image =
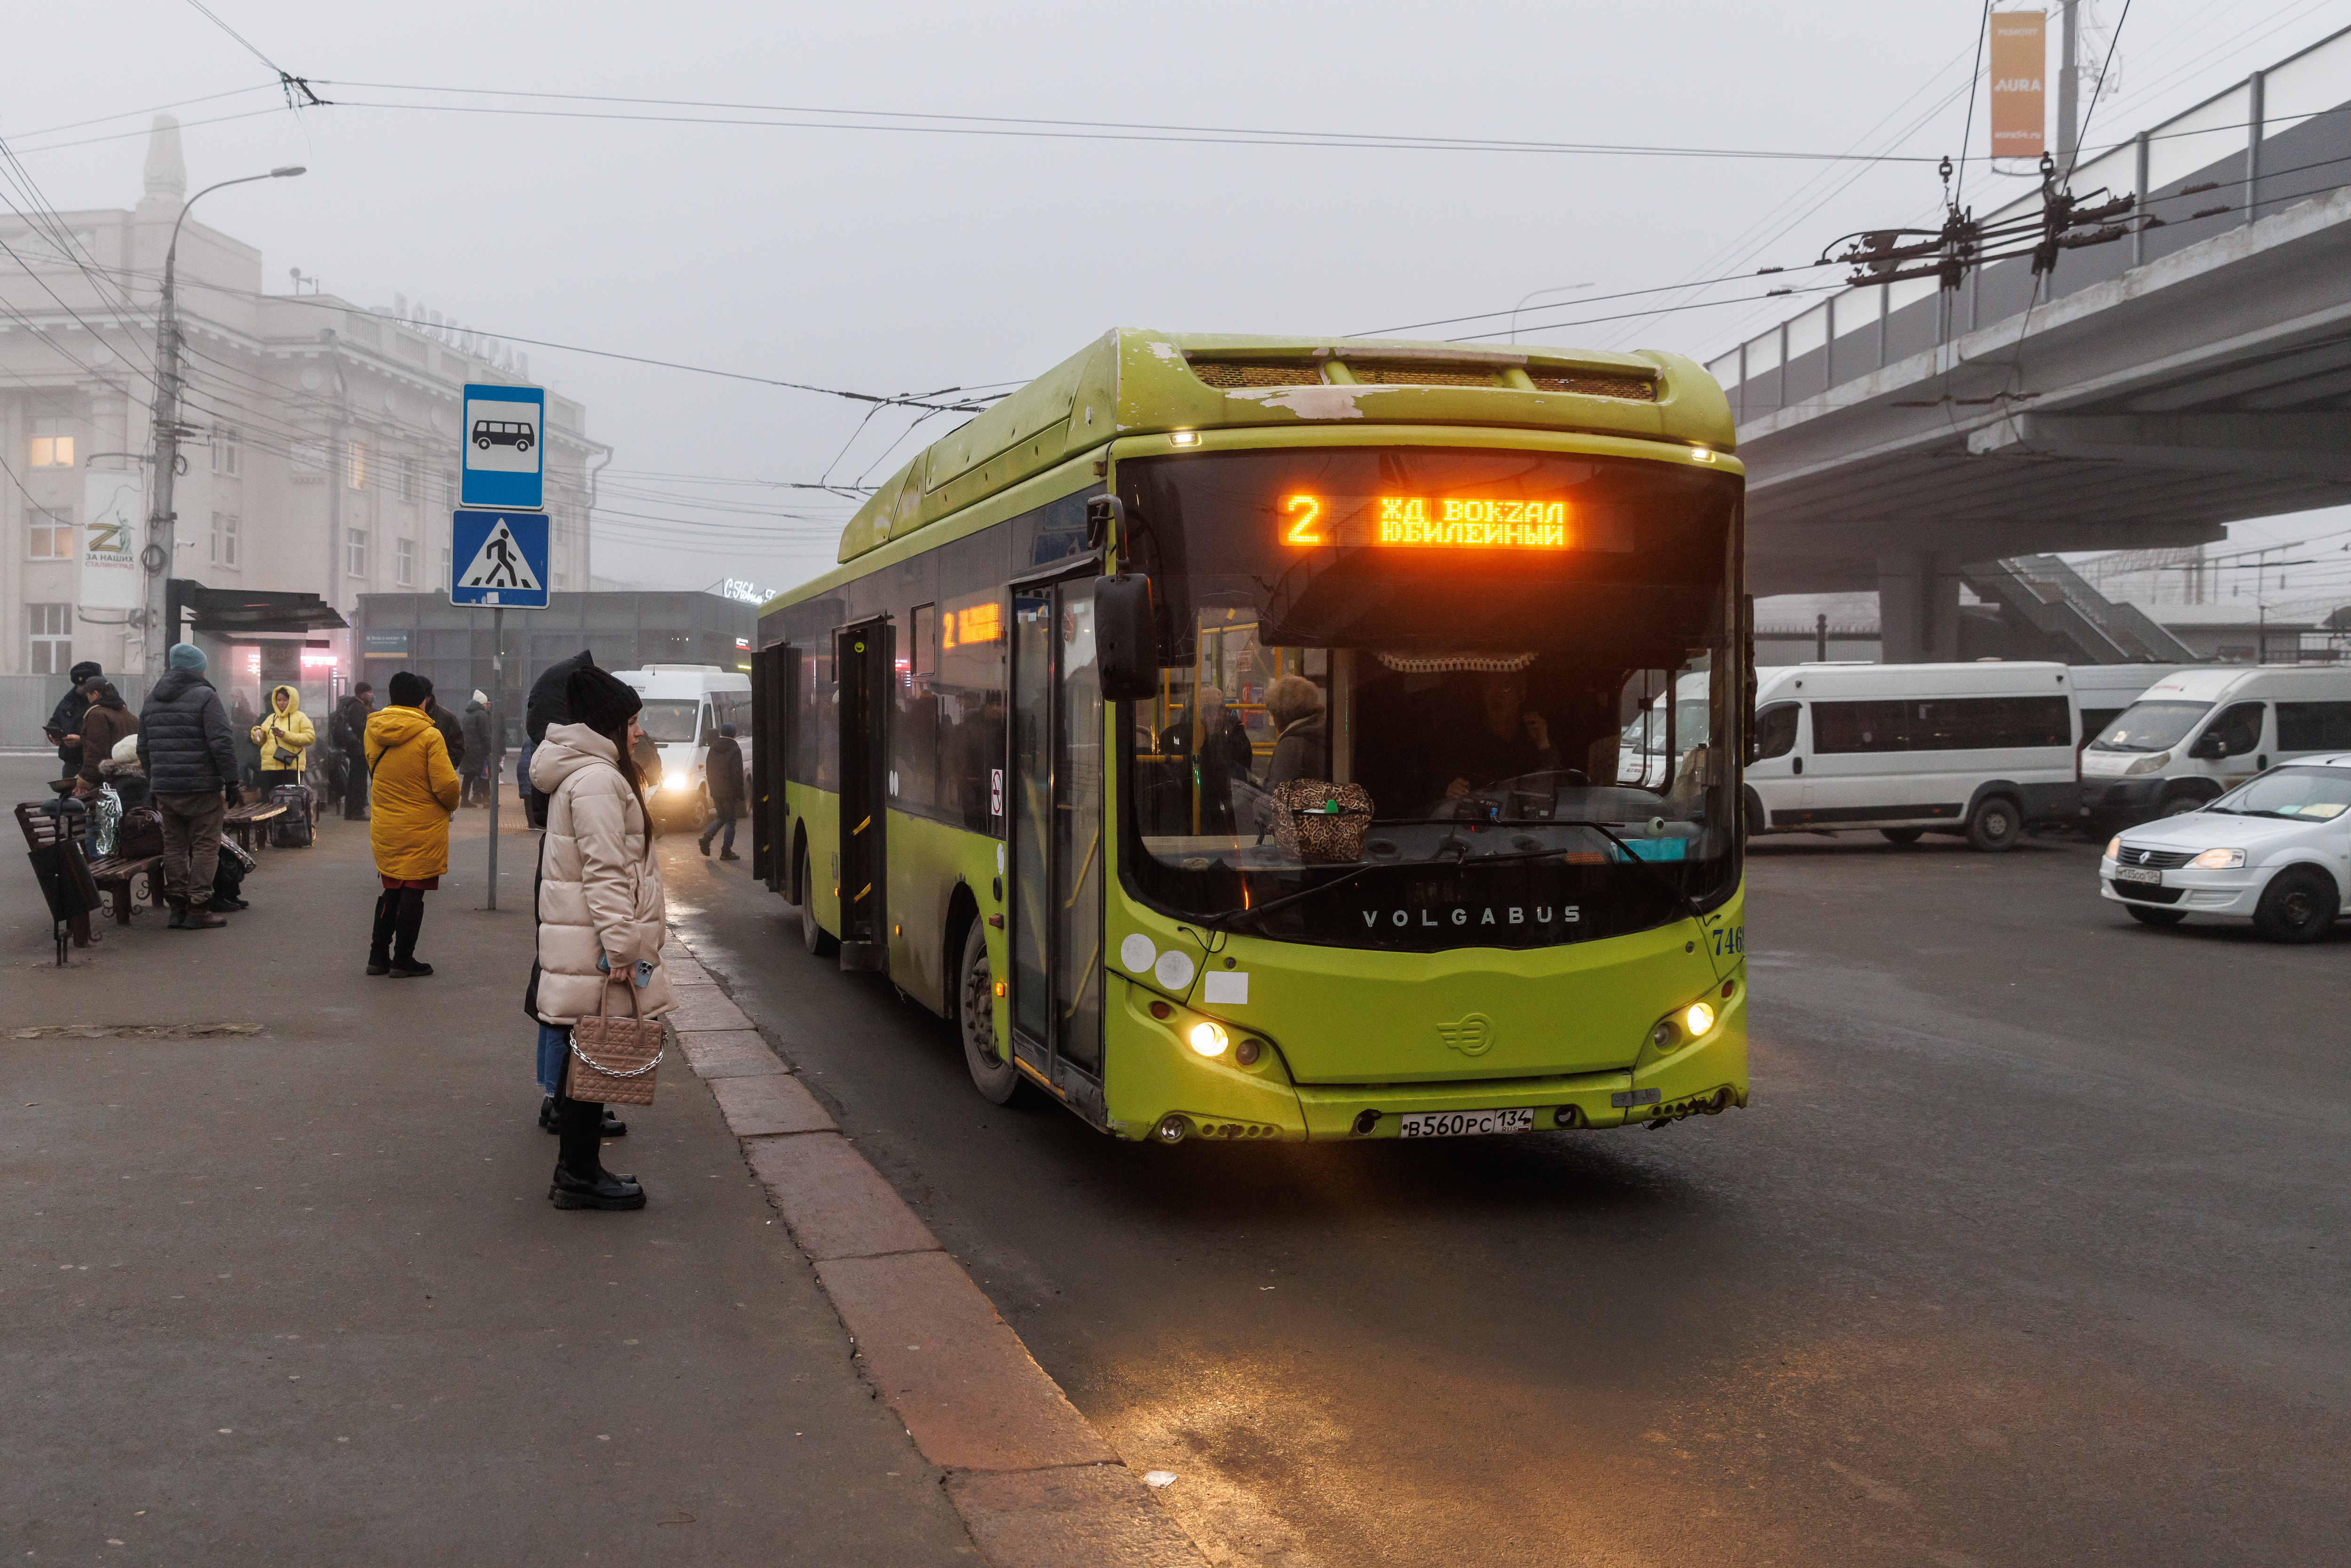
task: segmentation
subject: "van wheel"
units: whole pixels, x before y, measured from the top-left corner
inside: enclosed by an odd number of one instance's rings
[[[2287,867],[2273,878],[2259,901],[2253,918],[2254,929],[2272,941],[2300,944],[2316,941],[2329,930],[2339,910],[2339,893],[2332,878],[2315,866]]]
[[[1891,843],[1906,847],[1918,843],[1924,835],[1924,830],[1912,828],[1897,829],[1880,829],[1881,835]]]
[[[803,946],[811,956],[825,956],[837,951],[837,941],[821,928],[813,912],[813,887],[806,851],[804,846],[800,852],[797,882],[801,893],[799,910]]]
[[[2022,813],[2015,801],[2006,797],[1992,796],[1980,802],[1967,827],[1968,841],[1977,850],[1988,852],[2003,852],[2012,848],[2022,835]]]
[[[2180,924],[2186,917],[2184,912],[2174,909],[2148,906],[2128,903],[2125,907],[2131,918],[2142,925],[2156,927],[2168,927]]]
[[[2183,792],[2174,792],[2162,797],[2157,814],[2158,819],[2183,816],[2201,810],[2206,802],[2202,799],[2193,794]]]
[[[994,1104],[1011,1104],[1023,1089],[1018,1068],[997,1050],[994,1023],[994,988],[984,925],[975,917],[967,930],[958,972],[956,1021],[969,1075],[980,1094]]]

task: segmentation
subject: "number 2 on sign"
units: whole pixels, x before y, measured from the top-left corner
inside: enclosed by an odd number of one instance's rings
[[[1321,508],[1319,498],[1301,495],[1289,497],[1284,504],[1284,510],[1293,517],[1285,537],[1285,542],[1295,545],[1319,545],[1322,541],[1315,528]]]

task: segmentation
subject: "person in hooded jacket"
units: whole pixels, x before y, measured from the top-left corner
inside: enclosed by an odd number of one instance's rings
[[[364,821],[369,815],[369,782],[364,756],[364,730],[374,706],[371,684],[360,682],[334,712],[330,727],[330,739],[345,758],[345,779],[342,795],[343,816],[347,821]]]
[[[431,976],[434,969],[413,955],[423,919],[424,893],[434,890],[448,863],[448,823],[458,804],[460,785],[440,732],[424,710],[430,687],[423,678],[403,670],[390,681],[390,706],[368,717],[363,750],[371,779],[371,842],[381,884],[366,973],[400,978]]]
[[[259,749],[259,781],[265,795],[271,789],[302,782],[308,749],[317,741],[314,721],[300,710],[298,689],[291,685],[277,685],[270,695],[271,712],[251,729],[251,737]]]
[[[163,873],[172,929],[209,929],[225,926],[226,919],[209,907],[226,810],[238,798],[237,762],[226,714],[215,690],[204,677],[207,657],[192,643],[174,643],[167,653],[167,671],[152,686],[137,724],[136,750],[162,821],[164,838]]]
[[[131,714],[115,686],[101,677],[93,677],[88,686],[93,700],[80,719],[83,754],[78,793],[93,796],[106,781],[99,768],[110,758],[123,737],[135,734],[139,727],[136,716]]]
[[[609,993],[616,984],[633,987],[635,1012],[656,1018],[674,1006],[661,952],[666,935],[663,883],[632,748],[640,730],[638,693],[606,673],[590,667],[573,672],[566,686],[572,723],[549,725],[531,760],[534,786],[549,800],[537,903],[538,937],[535,1011],[541,1024],[538,1066],[542,1089],[555,1096],[559,1153],[549,1197],[560,1208],[634,1209],[646,1202],[641,1184],[604,1170],[600,1161],[601,1103],[573,1100],[565,1092],[570,1027],[583,1017],[622,1009]]]
[[[737,821],[743,816],[747,791],[744,763],[734,723],[721,724],[706,752],[705,779],[714,814],[697,840],[702,855],[708,858],[713,837],[724,831],[721,860],[735,861],[741,859],[734,850]]]
[[[444,748],[452,768],[458,771],[462,779],[467,748],[464,727],[458,716],[438,702],[434,685],[429,678],[419,676],[424,694],[423,709],[444,739]]]
[[[530,778],[531,751],[541,742],[549,725],[572,723],[568,696],[568,682],[577,670],[597,668],[591,651],[583,649],[580,653],[549,667],[535,680],[527,697],[524,753],[518,761],[517,789],[524,799],[531,826],[544,829],[548,799],[536,791]]]

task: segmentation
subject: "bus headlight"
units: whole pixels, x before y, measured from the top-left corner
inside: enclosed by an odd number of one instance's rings
[[[2246,857],[2243,849],[2214,848],[2202,852],[2187,862],[2188,869],[2235,869],[2244,865]]]
[[[2126,776],[2137,776],[2159,771],[2171,762],[2171,754],[2168,751],[2136,759],[2125,770]]]
[[[682,772],[671,772],[663,779],[662,789],[673,791],[681,790],[690,787],[691,781],[687,775]]]
[[[1204,1057],[1212,1059],[1222,1055],[1229,1046],[1228,1036],[1223,1027],[1216,1022],[1205,1020],[1192,1027],[1188,1038],[1192,1049]]]
[[[1683,1015],[1683,1024],[1689,1036],[1694,1039],[1704,1036],[1714,1025],[1716,1019],[1715,1011],[1709,1004],[1702,1001],[1692,1004]]]

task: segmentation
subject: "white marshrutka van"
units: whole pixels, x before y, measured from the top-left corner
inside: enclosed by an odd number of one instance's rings
[[[1754,758],[1746,768],[1750,833],[1874,828],[1896,843],[1914,843],[1925,831],[1963,832],[1979,850],[2005,851],[2032,824],[2079,822],[2078,715],[2069,667],[2054,663],[1985,661],[1974,663],[1901,664],[1812,664],[1760,670],[1753,730]]]
[[[745,760],[747,780],[752,748],[750,676],[713,664],[653,664],[637,670],[614,672],[616,678],[636,689],[643,703],[639,719],[647,737],[659,747],[663,773],[652,796],[653,810],[661,817],[703,819],[710,804],[705,775],[707,747],[721,724],[734,723]]]
[[[2193,811],[2274,764],[2351,749],[2351,666],[2203,665],[2179,671],[2150,685],[2132,706],[2092,739],[2082,758],[2085,803],[2100,826],[2121,825]]]
[[[2200,666],[2158,664],[2116,664],[2069,666],[2080,716],[2082,739],[2087,741],[2101,734],[2153,684],[2180,671]]]

